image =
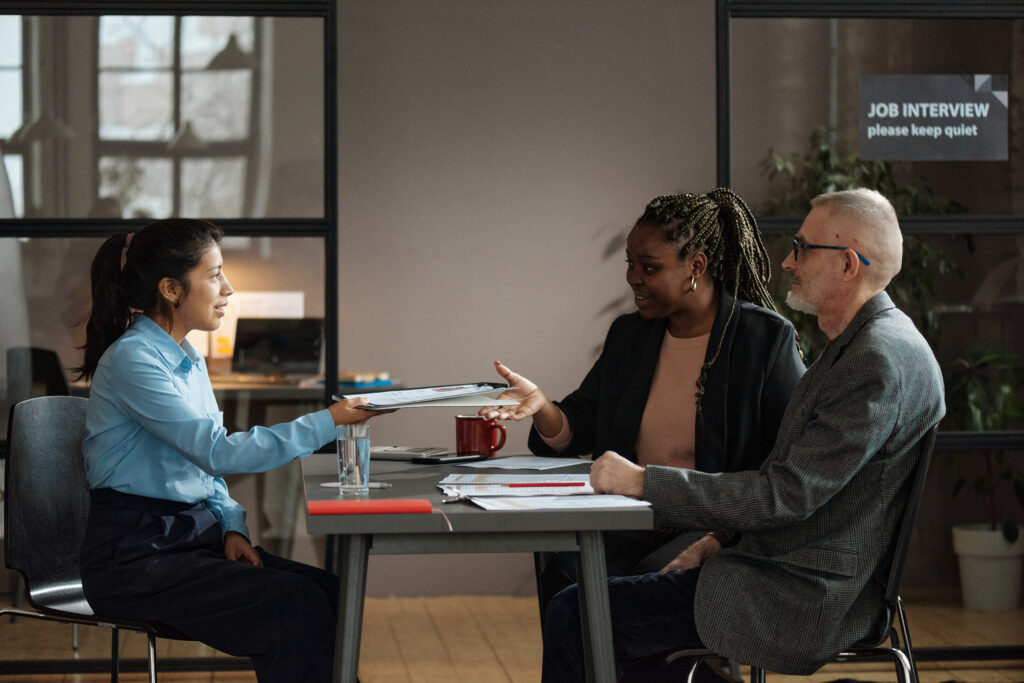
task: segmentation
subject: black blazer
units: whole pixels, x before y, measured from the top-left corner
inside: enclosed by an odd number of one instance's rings
[[[793,325],[778,314],[738,299],[736,309],[727,329],[718,358],[708,371],[695,434],[695,465],[698,470],[710,473],[756,469],[771,451],[783,412],[794,387],[806,369],[798,353]],[[667,319],[648,320],[635,313],[617,317],[610,329],[600,356],[578,389],[556,404],[565,412],[574,436],[564,452],[557,454],[531,429],[528,446],[535,454],[571,456],[602,453],[610,449],[636,462],[636,440],[667,325]],[[730,293],[723,289],[705,360],[713,355],[734,299]]]

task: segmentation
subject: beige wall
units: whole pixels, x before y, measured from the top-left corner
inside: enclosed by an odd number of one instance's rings
[[[418,0],[356,0],[340,3],[339,36],[340,366],[388,370],[409,385],[497,379],[490,364],[496,357],[530,377],[556,398],[574,389],[592,363],[611,318],[601,308],[625,291],[623,258],[602,255],[607,240],[627,229],[654,195],[678,191],[707,191],[714,183],[714,4],[648,0],[641,4],[616,0],[553,2],[546,0],[425,3]],[[532,592],[532,559],[525,555],[489,557],[371,558],[370,593]],[[453,445],[453,410],[421,408],[381,418],[374,423],[374,442]],[[525,450],[527,424],[511,425],[507,451]],[[408,566],[417,566],[419,579],[409,577]]]

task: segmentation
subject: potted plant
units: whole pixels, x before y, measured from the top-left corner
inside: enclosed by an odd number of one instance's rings
[[[1000,508],[998,495],[1001,490],[1011,487],[1019,504],[1024,507],[1024,473],[1013,468],[1002,452],[984,451],[980,453],[982,463],[980,473],[970,478],[961,474],[955,479],[954,496],[969,486],[983,504],[986,521],[982,523],[953,526],[953,542],[960,568],[961,588],[964,606],[971,609],[1016,609],[1020,604],[1021,579],[1024,562],[1024,538],[1014,517]],[[1024,367],[1018,354],[994,349],[974,348],[946,368],[946,397],[950,418],[962,429],[974,431],[1004,430],[1024,416],[1017,390],[1024,382]],[[953,458],[950,464],[959,471],[959,459]]]

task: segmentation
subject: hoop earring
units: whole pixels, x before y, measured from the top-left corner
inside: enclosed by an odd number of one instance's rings
[[[697,282],[695,276],[696,275],[691,275],[691,285],[689,290],[691,293],[696,291],[697,287]]]
[[[180,299],[176,299],[176,300],[173,305],[175,309],[180,307]]]

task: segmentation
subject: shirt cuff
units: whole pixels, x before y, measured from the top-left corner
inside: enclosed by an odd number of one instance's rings
[[[314,430],[318,443],[312,450],[314,450],[329,443],[337,438],[337,431],[333,419],[329,410],[324,409],[309,415],[313,425]]]
[[[569,423],[563,411],[559,408],[557,409],[561,418],[561,427],[558,433],[551,437],[544,436],[538,429],[537,433],[545,444],[557,452],[561,452],[565,450],[571,442],[572,436],[572,431],[569,426]]]

